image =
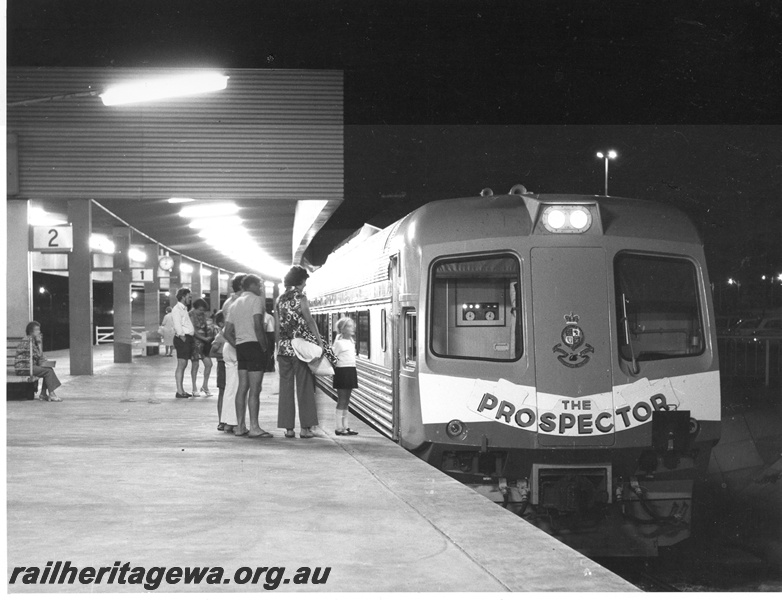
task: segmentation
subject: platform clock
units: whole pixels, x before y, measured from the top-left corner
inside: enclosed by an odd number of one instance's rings
[[[165,271],[169,271],[173,268],[174,264],[174,260],[168,255],[164,255],[159,258],[159,267]]]

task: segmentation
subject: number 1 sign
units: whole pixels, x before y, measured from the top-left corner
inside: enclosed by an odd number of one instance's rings
[[[33,226],[33,250],[43,252],[70,252],[73,247],[73,234],[71,225],[62,225],[58,226]]]

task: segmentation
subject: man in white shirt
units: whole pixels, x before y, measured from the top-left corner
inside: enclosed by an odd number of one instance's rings
[[[192,357],[194,346],[194,327],[188,313],[187,305],[191,299],[191,290],[187,288],[181,288],[176,292],[177,303],[173,308],[171,313],[175,335],[174,344],[177,354],[177,364],[175,374],[176,385],[177,389],[176,398],[187,398],[192,396],[184,391],[183,384],[184,372],[188,362]]]
[[[264,328],[265,301],[262,280],[256,275],[251,274],[244,277],[242,284],[243,293],[230,307],[226,318],[225,339],[236,350],[239,384],[235,399],[237,422],[236,436],[246,434],[250,437],[271,438],[272,434],[261,429],[258,422],[259,406],[267,350],[268,346]],[[250,429],[245,428],[245,411],[249,403]],[[246,397],[249,389],[249,399]]]

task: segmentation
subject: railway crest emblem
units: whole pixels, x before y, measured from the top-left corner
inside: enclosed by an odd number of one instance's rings
[[[578,315],[572,313],[563,316],[567,324],[561,333],[562,343],[559,343],[554,346],[553,351],[557,355],[557,359],[565,366],[571,368],[578,368],[583,366],[591,359],[588,355],[594,352],[594,348],[588,343],[585,344],[585,335],[583,329],[578,323],[580,319]],[[583,349],[579,350],[583,344]]]

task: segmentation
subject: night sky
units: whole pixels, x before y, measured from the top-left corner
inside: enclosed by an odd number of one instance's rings
[[[603,165],[595,156],[597,149],[616,148],[620,157],[610,165],[609,192],[615,195],[653,199],[679,206],[695,219],[703,234],[713,278],[758,277],[761,273],[782,272],[780,200],[782,187],[782,1],[573,2],[423,0],[398,2],[312,0],[8,0],[8,64],[15,66],[305,68],[343,69],[345,73],[345,201],[316,239],[308,256],[317,265],[332,245],[366,222],[383,227],[430,200],[475,194],[485,186],[504,193],[517,182],[536,192],[602,193]]]

